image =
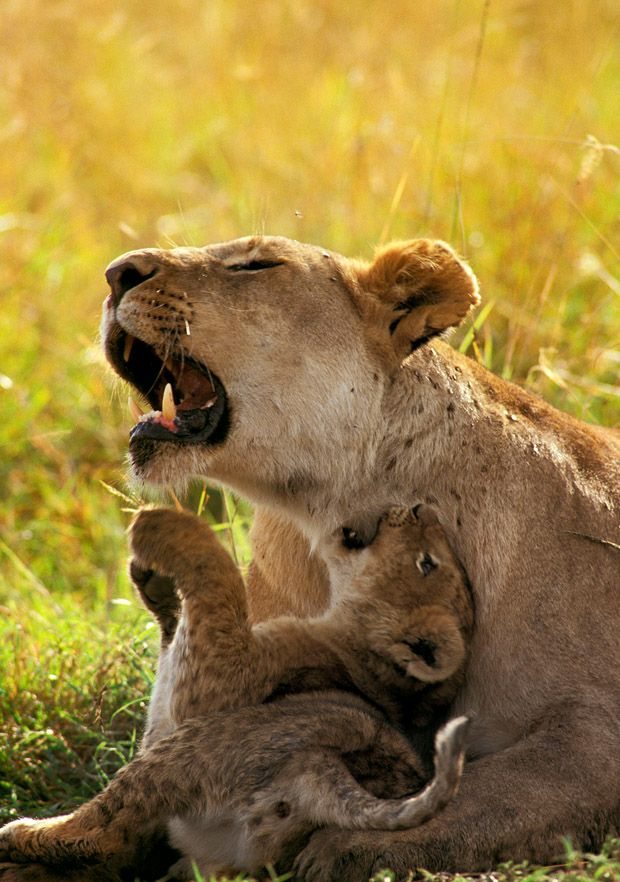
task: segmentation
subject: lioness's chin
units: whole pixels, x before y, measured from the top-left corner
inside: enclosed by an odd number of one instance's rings
[[[139,436],[133,436],[129,446],[129,459],[131,475],[135,483],[147,485],[173,487],[181,492],[190,479],[198,475],[206,475],[208,468],[208,459],[198,445],[186,445]]]

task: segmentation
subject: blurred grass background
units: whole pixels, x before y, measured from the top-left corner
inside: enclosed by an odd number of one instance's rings
[[[152,676],[155,635],[126,583],[124,532],[134,500],[117,497],[105,484],[126,493],[123,462],[129,425],[124,394],[107,374],[96,340],[105,264],[123,250],[152,245],[199,244],[257,232],[284,234],[353,255],[370,256],[374,244],[391,238],[430,235],[448,239],[469,258],[481,281],[484,304],[476,321],[454,338],[468,353],[579,417],[612,425],[620,424],[620,114],[620,8],[615,0],[435,0],[431,3],[372,0],[201,0],[151,1],[4,0],[0,30],[0,511],[0,820],[21,811],[57,810],[93,791],[134,749]],[[245,560],[247,509],[233,518],[230,498],[212,497],[208,517],[232,526],[235,542]],[[186,503],[196,507],[200,487]]]

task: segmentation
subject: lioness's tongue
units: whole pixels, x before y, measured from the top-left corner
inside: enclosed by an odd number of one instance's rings
[[[216,395],[214,387],[207,375],[190,365],[185,364],[177,379],[176,384],[182,395],[182,400],[177,406],[177,410],[183,411],[209,408],[215,403]]]

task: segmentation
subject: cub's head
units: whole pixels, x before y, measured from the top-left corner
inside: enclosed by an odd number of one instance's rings
[[[379,251],[372,263],[360,263],[313,246],[278,237],[252,237],[200,248],[148,249],[124,254],[110,265],[106,274],[112,292],[105,301],[102,329],[106,355],[115,371],[133,387],[133,394],[145,412],[131,431],[130,456],[137,477],[155,483],[178,483],[194,475],[206,475],[229,484],[257,501],[299,494],[320,475],[329,483],[331,469],[343,471],[338,451],[348,450],[348,460],[355,459],[380,419],[381,401],[405,357],[436,335],[461,322],[478,298],[476,278],[445,243],[423,239],[393,244]]]
[[[427,682],[438,682],[454,674],[463,664],[473,627],[473,600],[466,573],[451,547],[435,512],[427,506],[420,505],[414,509],[392,508],[379,522],[375,536],[367,545],[347,528],[323,541],[320,550],[329,571],[334,603],[354,617],[350,630],[382,656],[387,657],[406,675]]]

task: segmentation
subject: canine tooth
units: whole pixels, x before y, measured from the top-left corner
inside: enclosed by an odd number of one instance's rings
[[[123,356],[123,361],[128,362],[131,352],[135,338],[132,335],[128,334],[125,339],[124,345]]]
[[[143,415],[142,410],[133,398],[129,397],[128,402],[131,415],[135,422],[139,421]]]
[[[189,322],[187,321],[189,320],[185,319],[184,318],[186,335],[189,336],[191,335]]]
[[[162,415],[166,420],[173,421],[176,416],[176,407],[172,387],[169,382],[165,387],[162,399]]]

